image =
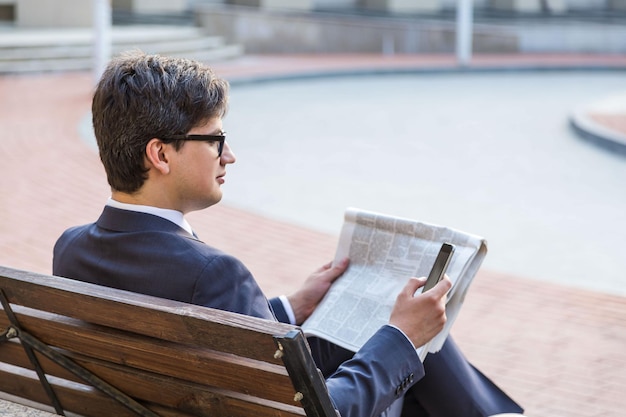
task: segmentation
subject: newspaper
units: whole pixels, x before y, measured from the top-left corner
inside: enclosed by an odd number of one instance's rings
[[[448,294],[446,309],[447,321],[442,331],[427,344],[417,349],[419,357],[423,361],[428,352],[436,352],[440,350],[461,308],[465,295],[487,252],[486,242],[484,238],[446,227],[411,220],[348,207],[346,211],[335,257],[335,263],[348,256],[351,265],[333,285],[315,311],[301,326],[305,334],[318,336],[345,348],[356,352],[382,325],[387,324],[397,295],[412,276],[418,277],[427,276],[443,242],[453,243],[456,248],[446,273],[452,281],[452,287]]]

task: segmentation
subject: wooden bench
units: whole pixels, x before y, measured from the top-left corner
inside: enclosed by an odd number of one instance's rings
[[[308,345],[299,328],[289,325],[52,276],[0,267],[0,391],[49,409],[85,416],[263,416],[337,416],[324,382],[311,357]]]

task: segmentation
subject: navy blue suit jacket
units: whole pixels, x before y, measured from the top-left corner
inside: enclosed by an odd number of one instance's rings
[[[158,216],[119,209],[107,206],[96,223],[69,229],[59,238],[54,249],[53,274],[97,284],[272,320],[276,319],[269,302],[246,267],[237,259],[207,245],[175,224]],[[383,326],[353,358],[343,363],[327,380],[329,392],[342,417],[377,416],[416,381],[423,377],[424,369],[411,344],[401,332],[390,326]],[[273,302],[278,318],[287,318],[279,303]]]

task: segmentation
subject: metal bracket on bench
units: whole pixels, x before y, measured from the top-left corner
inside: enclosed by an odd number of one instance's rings
[[[4,333],[0,334],[0,343],[14,337],[19,339],[28,357],[35,369],[41,383],[52,403],[58,415],[65,415],[62,407],[55,393],[34,353],[34,349],[52,361],[71,372],[115,400],[141,416],[148,417],[159,417],[158,415],[79,365],[20,328],[18,321],[2,289],[0,289],[0,301],[5,312],[11,324]]]
[[[22,342],[24,350],[35,370],[41,383],[55,410],[58,415],[65,415],[62,407],[51,385],[47,379],[45,373],[33,351],[32,346]],[[20,328],[16,318],[3,291],[0,288],[0,301],[7,316],[11,324],[3,335],[3,340],[0,341],[4,341],[14,337],[18,337],[22,341]]]
[[[325,382],[323,377],[317,368],[312,358],[305,338],[301,331],[297,330],[293,330],[283,336],[275,336],[274,339],[278,349],[275,356],[281,358],[287,370],[296,391],[294,401],[300,401],[305,411],[307,417],[340,417],[338,412],[335,408],[330,399]]]

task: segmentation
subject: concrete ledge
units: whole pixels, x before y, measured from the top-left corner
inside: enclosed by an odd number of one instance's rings
[[[592,115],[596,114],[601,115],[613,115],[622,117],[626,117],[626,95],[622,96],[614,96],[605,99],[574,110],[570,118],[570,125],[581,137],[610,151],[626,156],[626,134],[610,127],[595,120]]]
[[[209,34],[223,36],[230,42],[243,44],[247,52],[252,54],[319,53],[454,53],[456,46],[456,24],[452,21],[418,20],[413,18],[376,16],[362,16],[317,12],[290,12],[282,10],[270,10],[239,6],[220,6],[200,4],[194,10],[197,23],[205,29]],[[519,51],[518,35],[506,29],[491,27],[487,29],[475,24],[473,38],[473,52],[514,53]]]
[[[363,0],[363,7],[367,10],[383,11],[393,13],[405,13],[428,12],[437,12],[441,10],[442,4],[440,0],[367,0]]]
[[[311,10],[313,7],[313,0],[230,0],[230,4],[252,7],[262,8],[269,9],[280,9],[303,10]]]

